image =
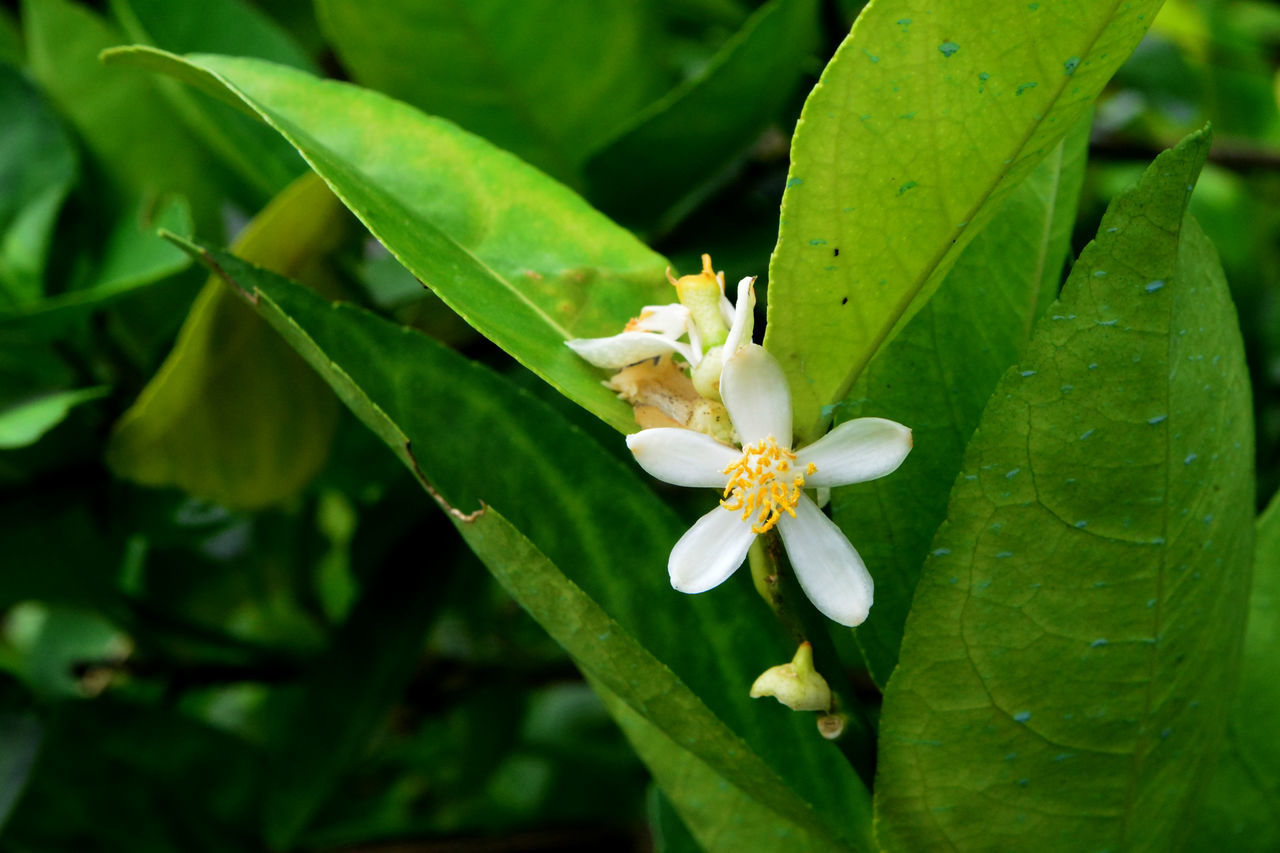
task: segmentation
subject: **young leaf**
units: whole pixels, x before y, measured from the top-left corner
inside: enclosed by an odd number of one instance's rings
[[[148,485],[176,486],[196,495],[235,508],[263,508],[293,496],[307,485],[327,459],[338,413],[337,400],[305,363],[222,282],[211,277],[197,298],[167,360],[113,429],[107,448],[107,462],[118,475]],[[340,245],[346,233],[346,213],[321,180],[308,173],[259,214],[239,239],[238,249],[258,261],[316,284],[328,283],[331,273],[323,267],[323,255]]]
[[[885,417],[912,427],[915,446],[902,467],[891,477],[832,490],[832,515],[861,553],[875,580],[874,616],[857,629],[856,637],[873,678],[883,689],[896,662],[903,627],[930,543],[946,514],[947,492],[939,486],[953,482],[961,466],[964,449],[999,378],[1018,358],[1029,339],[1034,322],[1056,294],[1067,253],[1084,169],[1089,123],[1085,119],[1005,201],[996,216],[968,246],[936,294],[893,341],[874,359],[836,410],[837,422],[865,416]]]
[[[707,192],[712,181],[722,173],[726,162],[744,153],[778,114],[799,83],[806,58],[814,51],[818,39],[816,3],[811,0],[774,0],[762,7],[724,44],[702,72],[638,114],[587,160],[585,171],[590,198],[605,211],[629,226],[648,227],[668,225]]]
[[[868,4],[810,95],[793,139],[791,166],[782,205],[779,239],[770,266],[769,310],[765,344],[783,363],[793,388],[796,426],[811,441],[824,420],[823,408],[841,398],[872,357],[931,294],[976,231],[999,209],[999,204],[1076,123],[1149,26],[1161,0],[1051,0],[997,5],[971,0],[939,4],[914,1]]]
[[[205,255],[226,277],[251,291],[263,315],[321,372],[348,406],[392,449],[448,511],[464,538],[495,576],[584,669],[672,739],[758,803],[808,831],[868,848],[868,794],[845,759],[816,733],[811,718],[743,700],[753,678],[767,666],[785,660],[794,650],[783,638],[758,626],[763,606],[746,583],[725,584],[705,596],[684,596],[670,590],[664,567],[669,548],[683,531],[683,523],[648,490],[639,476],[538,400],[425,336],[347,305],[332,306],[316,295],[217,251]]]
[[[284,134],[376,237],[414,274],[476,328],[566,395],[623,432],[635,430],[630,408],[601,384],[601,374],[565,346],[565,339],[615,334],[646,303],[671,302],[671,291],[663,276],[665,261],[562,186],[508,154],[442,120],[431,118],[379,94],[255,60],[212,56],[179,57],[144,47],[109,52],[108,62],[126,62],[173,74],[251,109]]]
[[[899,662],[885,693],[876,791],[877,833],[886,849],[1166,849],[1187,831],[1218,749],[1236,676],[1253,545],[1252,418],[1242,344],[1216,253],[1184,207],[1210,145],[1202,131],[1156,159],[1136,187],[1116,198],[1019,363],[1001,378],[969,447],[908,619]]]
[[[1253,581],[1241,666],[1239,689],[1229,717],[1224,749],[1211,782],[1191,848],[1206,853],[1225,850],[1264,853],[1280,849],[1280,746],[1274,726],[1276,708],[1280,706],[1280,595],[1280,497],[1276,497],[1258,520]]]
[[[353,80],[459,124],[564,181],[574,182],[582,156],[660,91],[661,78],[651,57],[649,5],[640,3],[565,3],[560,0],[529,0],[516,4],[499,0],[471,0],[465,3],[423,3],[412,0],[321,0],[316,4],[321,24]]]

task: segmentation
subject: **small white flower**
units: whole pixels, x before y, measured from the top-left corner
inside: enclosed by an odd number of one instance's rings
[[[750,342],[749,331],[731,339],[735,349],[727,348],[719,390],[741,441],[741,449],[730,447],[702,433],[676,428],[645,429],[626,438],[640,465],[654,477],[675,485],[721,489],[721,504],[702,517],[674,546],[668,563],[673,588],[688,593],[704,592],[723,582],[741,565],[755,537],[777,526],[801,587],[819,611],[838,623],[854,627],[866,619],[873,597],[873,581],[857,553],[840,530],[805,493],[803,489],[839,486],[875,479],[895,471],[911,449],[911,431],[899,423],[879,418],[861,418],[842,424],[812,445],[793,450],[791,393],[780,365],[765,349]],[[747,320],[735,317],[736,330],[750,329]]]

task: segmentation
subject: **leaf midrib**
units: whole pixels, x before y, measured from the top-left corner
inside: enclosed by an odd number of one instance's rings
[[[944,241],[924,267],[922,273],[905,292],[890,314],[892,321],[881,325],[847,377],[833,398],[841,399],[866,367],[870,360],[881,348],[900,319],[929,281],[954,245],[954,241]],[[1066,76],[1058,85],[1041,118],[1028,124],[1026,131],[1018,142],[1008,168],[1000,172],[969,210],[963,222],[972,222],[975,216],[987,203],[1024,152],[1028,142],[1054,111],[1072,77]],[[1115,17],[1124,0],[1114,0],[1111,11],[1094,32],[1080,56],[1087,57],[1091,55],[1101,37]]]

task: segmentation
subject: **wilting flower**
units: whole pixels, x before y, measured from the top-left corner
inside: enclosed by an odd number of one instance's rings
[[[876,479],[897,469],[913,446],[909,428],[882,418],[861,418],[842,424],[812,445],[792,449],[792,410],[789,387],[780,365],[764,348],[730,332],[719,390],[742,445],[736,449],[699,432],[673,428],[645,429],[626,438],[641,467],[657,478],[673,485],[716,488],[722,492],[721,504],[702,517],[673,547],[668,566],[673,588],[690,594],[706,591],[725,581],[742,563],[755,537],[777,527],[799,583],[816,608],[836,622],[854,627],[865,620],[873,600],[873,581],[857,552],[839,529],[803,491],[807,488],[833,487]],[[734,322],[736,332],[745,324]]]

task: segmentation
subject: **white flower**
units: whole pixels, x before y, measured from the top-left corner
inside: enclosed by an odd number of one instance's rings
[[[673,588],[688,593],[704,592],[723,582],[741,565],[755,537],[777,526],[799,583],[818,610],[836,622],[854,627],[866,619],[873,597],[873,581],[856,551],[840,530],[803,490],[844,485],[875,479],[897,470],[912,447],[910,429],[880,417],[847,421],[810,446],[792,450],[792,411],[789,387],[780,365],[764,348],[750,342],[749,320],[737,317],[727,347],[719,390],[741,441],[741,449],[730,447],[702,433],[676,428],[646,429],[628,436],[626,441],[642,467],[656,478],[675,485],[721,489],[721,504],[702,517],[673,547],[668,566]]]
[[[574,352],[597,367],[619,369],[657,356],[674,353],[695,365],[701,358],[702,352],[696,326],[692,323],[688,309],[679,303],[657,306],[645,306],[638,317],[629,322],[623,332],[611,337],[576,339],[565,342]],[[687,334],[691,341],[687,343],[678,340]]]

